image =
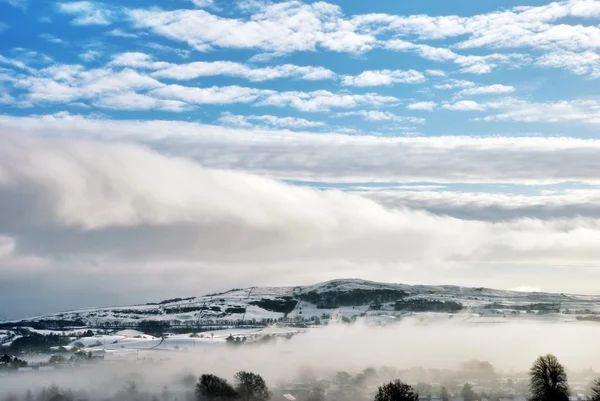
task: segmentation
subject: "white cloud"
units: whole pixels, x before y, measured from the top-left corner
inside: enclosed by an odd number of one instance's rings
[[[494,102],[490,102],[485,105],[489,108],[498,110],[498,113],[484,117],[483,120],[488,121],[508,121],[531,122],[545,122],[549,123],[575,121],[591,124],[600,124],[600,103],[596,100],[588,100],[578,99],[570,101],[546,102],[532,102],[520,99],[512,98],[507,98]]]
[[[422,210],[441,215],[448,215],[462,219],[488,221],[506,221],[526,218],[547,219],[586,217],[593,218],[600,218],[600,192],[599,188],[587,189],[572,189],[561,191],[540,191],[539,194],[527,195],[510,193],[476,192],[462,192],[454,191],[449,188],[430,186],[421,190],[422,186],[393,186],[387,187],[351,187],[352,193],[358,193],[376,201],[387,207]]]
[[[416,15],[404,16],[395,16],[382,14],[358,15],[351,20],[366,33],[373,32],[390,31],[399,36],[412,36],[420,40],[455,38],[461,36],[465,39],[455,44],[456,48],[531,48],[541,50],[555,50],[580,51],[598,48],[600,44],[600,30],[597,26],[571,25],[563,19],[567,17],[586,18],[598,18],[600,11],[597,2],[590,0],[573,0],[569,1],[561,1],[535,7],[516,7],[512,9],[467,17],[453,15],[439,16]],[[467,68],[485,70],[485,63]]]
[[[446,75],[446,74],[443,70],[439,70],[430,69],[426,70],[426,74],[431,76],[438,77],[445,77]]]
[[[510,183],[533,184],[572,182],[600,183],[600,141],[568,138],[512,137],[422,137],[418,138],[396,137],[357,136],[328,133],[316,134],[254,129],[248,130],[173,121],[114,121],[103,119],[91,119],[65,114],[56,116],[24,117],[0,116],[0,134],[30,135],[43,132],[47,135],[97,138],[111,140],[126,140],[146,143],[171,154],[187,156],[200,162],[203,166],[228,169],[232,168],[269,175],[275,178],[315,181],[343,182],[391,181],[396,182],[433,182]],[[348,160],[352,160],[352,168],[348,170]]]
[[[112,109],[139,110],[160,110],[178,112],[185,111],[191,109],[190,105],[184,102],[176,100],[169,100],[161,99],[147,95],[133,92],[126,92],[124,93],[113,94],[102,97],[94,103],[95,106],[103,108]]]
[[[19,59],[11,58],[6,57],[2,55],[0,55],[0,65],[4,64],[9,66],[19,68],[17,69],[23,70],[30,73],[34,73],[36,70],[30,67],[21,60],[24,57],[19,57]]]
[[[77,2],[59,3],[57,5],[58,11],[62,13],[75,16],[71,23],[75,25],[107,25],[111,23],[113,16],[111,11],[107,9],[102,5],[89,1],[75,1]]]
[[[256,82],[284,78],[298,78],[306,80],[314,80],[331,79],[336,76],[332,71],[322,67],[304,66],[300,66],[288,64],[270,67],[260,68],[252,68],[240,63],[225,61],[217,61],[213,62],[196,62],[178,65],[172,64],[155,72],[153,75],[157,77],[181,80],[187,80],[205,76],[214,76],[221,75],[245,78]]]
[[[101,56],[102,52],[95,50],[87,50],[79,55],[79,58],[86,62],[91,62],[95,60]]]
[[[56,65],[39,70],[34,76],[24,77],[13,84],[17,87],[26,90],[25,100],[32,102],[70,102],[82,99],[98,98],[110,94],[116,94],[120,92],[129,92],[133,90],[144,90],[161,87],[161,83],[150,77],[139,74],[133,70],[127,69],[117,72],[107,69],[99,69],[85,70],[81,65]]]
[[[431,101],[425,101],[421,102],[417,102],[413,103],[407,105],[406,108],[410,110],[431,111],[432,111],[436,108],[437,104],[435,102]]]
[[[29,0],[0,0],[0,3],[5,3],[11,6],[18,8],[22,10],[26,10],[29,4]]]
[[[211,14],[204,10],[184,10],[168,11],[136,9],[130,11],[130,16],[138,28],[150,29],[155,33],[179,41],[183,41],[199,51],[207,51],[214,47],[255,49],[263,51],[284,54],[297,51],[314,51],[321,48],[337,52],[361,53],[372,48],[375,43],[375,37],[356,32],[352,25],[343,20],[340,7],[325,3],[303,4],[299,2],[284,2],[261,7],[247,20],[221,17]]]
[[[504,85],[498,84],[493,85],[476,87],[462,90],[458,92],[459,97],[460,96],[483,95],[488,94],[504,94],[514,92],[515,88],[511,86]]]
[[[223,75],[244,78],[256,82],[282,78],[298,78],[306,80],[314,80],[331,79],[335,77],[335,72],[322,67],[306,66],[300,66],[288,64],[262,68],[253,68],[241,63],[228,61],[196,62],[181,64],[154,61],[151,55],[138,52],[129,52],[115,55],[110,65],[135,67],[156,70],[152,75],[156,77],[183,80],[191,80],[199,77]]]
[[[193,5],[199,8],[203,8],[210,7],[214,6],[214,0],[188,0],[193,3]]]
[[[244,87],[235,85],[206,87],[188,86],[163,83],[151,76],[137,72],[130,68],[115,71],[114,67],[133,67],[144,69],[158,70],[155,75],[172,67],[169,63],[155,61],[147,54],[136,52],[116,55],[107,67],[87,70],[82,65],[68,65],[56,64],[38,71],[28,70],[31,74],[9,82],[13,87],[26,91],[21,96],[24,105],[32,105],[42,102],[68,103],[88,99],[94,100],[94,104],[100,107],[110,107],[110,101],[117,100],[120,107],[135,106],[130,100],[136,93],[141,101],[133,110],[146,109],[154,103],[158,108],[179,111],[186,109],[182,102],[189,104],[217,104],[250,103],[257,106],[293,107],[299,110],[312,112],[329,110],[333,108],[352,108],[360,106],[375,106],[398,103],[398,98],[373,93],[355,94],[345,92],[335,93],[323,90],[309,92],[293,91],[278,92],[273,90]],[[313,79],[317,76],[324,77],[321,71],[316,71],[311,67],[284,66],[261,69],[246,69],[246,75],[251,79],[261,80],[301,72],[303,79]],[[234,73],[217,67],[221,64],[217,63],[209,67],[207,74]],[[16,64],[9,59],[0,58],[0,62]]]
[[[449,103],[442,105],[442,107],[449,110],[458,111],[480,111],[485,109],[484,106],[474,101],[466,100],[458,101],[454,103]]]
[[[178,85],[165,85],[150,92],[151,95],[168,99],[180,100],[192,104],[220,104],[243,103],[250,103],[256,101],[264,92],[263,90],[237,86],[231,86],[219,87],[215,86],[206,88],[182,86]]]
[[[469,88],[475,86],[475,83],[471,81],[451,79],[441,84],[432,85],[435,89],[446,90],[450,90],[460,88]]]
[[[497,53],[489,54],[484,56],[474,55],[461,55],[447,48],[435,47],[424,44],[416,44],[399,39],[391,39],[382,43],[383,47],[388,50],[403,51],[413,51],[422,57],[429,60],[441,62],[452,62],[461,67],[460,71],[464,73],[481,74],[485,74],[490,72],[499,65],[506,65],[515,66],[529,61],[529,57],[523,54],[506,53],[506,54]]]
[[[327,266],[327,273],[379,279],[408,270],[412,277],[421,272],[457,266],[475,269],[502,269],[505,265],[560,264],[574,268],[588,266],[600,257],[600,220],[582,218],[549,220],[526,219],[493,223],[456,219],[408,209],[391,210],[363,197],[334,190],[321,191],[290,185],[245,173],[210,169],[188,160],[164,155],[130,144],[47,138],[43,140],[13,136],[0,136],[0,200],[6,213],[0,213],[4,254],[14,254],[14,249],[52,263],[37,271],[38,277],[53,276],[65,277],[84,270],[92,278],[96,269],[106,276],[117,274],[122,279],[144,276],[146,283],[165,284],[156,278],[168,274],[172,285],[177,286],[193,276],[208,274],[216,269],[227,283],[230,274],[246,278],[280,280],[297,271],[316,281],[323,275],[323,266]],[[101,270],[81,261],[101,261]],[[173,266],[185,267],[173,275]],[[10,274],[17,274],[21,269],[13,267]]]
[[[301,118],[291,117],[280,117],[269,115],[237,115],[227,112],[223,112],[217,121],[222,124],[243,127],[252,127],[257,124],[261,124],[269,126],[287,128],[312,128],[325,126],[325,123],[317,121],[312,121]]]
[[[110,31],[106,32],[106,35],[113,36],[113,37],[130,38],[136,38],[139,36],[137,35],[132,33],[126,32],[122,30],[117,28]]]
[[[535,61],[538,66],[546,67],[561,68],[566,69],[577,75],[588,75],[592,78],[600,78],[600,55],[594,51],[587,51],[579,53],[568,51],[554,51],[541,56]]]
[[[153,57],[145,53],[137,52],[127,52],[115,55],[114,55],[112,60],[108,65],[115,66],[128,67],[148,69],[157,69],[166,68],[170,66],[171,64],[167,62],[159,62],[153,61]]]
[[[600,45],[600,28],[592,25],[570,24],[562,19],[569,17],[598,19],[598,8],[593,0],[570,0],[534,7],[516,7],[512,9],[467,17],[452,15],[439,16],[417,15],[401,16],[381,14],[368,14],[345,17],[339,6],[321,2],[310,4],[294,1],[276,3],[264,2],[252,2],[252,6],[243,7],[244,13],[237,18],[222,17],[200,9],[193,10],[185,9],[166,11],[155,9],[133,9],[126,12],[136,28],[148,29],[159,35],[185,43],[199,51],[208,51],[215,48],[252,49],[260,51],[251,60],[256,61],[270,59],[294,52],[323,50],[361,54],[376,48],[400,51],[411,51],[429,60],[455,63],[463,73],[485,74],[500,66],[512,68],[532,62],[566,69],[582,74],[582,70],[573,60],[582,58],[587,54],[593,56]],[[59,3],[59,10],[78,16],[72,22],[78,24],[109,24],[117,12],[99,3],[80,1],[72,3]],[[531,51],[520,53],[494,53],[483,55],[462,55],[453,50],[470,48],[511,49],[533,49],[544,54],[539,57]],[[457,39],[445,47],[436,47],[421,42],[428,40]],[[201,7],[212,6],[211,0],[191,0]],[[428,75],[437,76],[443,71],[431,69]],[[557,58],[558,54],[571,59],[564,62]],[[387,39],[391,32],[394,39]]]
[[[4,258],[10,255],[14,252],[15,248],[15,242],[13,238],[8,237],[4,236],[0,236],[0,259]]]
[[[333,108],[352,108],[360,106],[378,106],[386,104],[394,104],[398,102],[397,98],[390,96],[385,96],[372,93],[361,94],[339,93],[334,93],[324,90],[319,90],[311,92],[300,92],[296,91],[278,92],[266,92],[265,98],[256,104],[261,105],[266,105],[282,107],[290,106],[302,111],[312,112],[323,111],[328,111]]]
[[[426,79],[424,75],[418,71],[412,70],[402,71],[404,70],[377,70],[375,71],[365,71],[356,76],[346,75],[342,77],[342,85],[351,86],[372,86],[391,85],[397,83],[407,83],[411,84],[424,82]]]
[[[420,118],[408,116],[400,116],[390,112],[385,111],[371,110],[357,110],[359,111],[354,111],[337,113],[336,116],[340,117],[353,116],[359,116],[369,121],[397,121],[415,123],[420,124],[425,122],[424,118]]]
[[[65,41],[51,34],[45,33],[41,33],[43,34],[39,34],[38,37],[52,43],[58,44],[62,44],[66,43]]]

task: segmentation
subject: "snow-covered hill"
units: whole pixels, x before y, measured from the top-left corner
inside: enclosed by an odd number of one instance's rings
[[[600,296],[590,296],[549,293],[532,293],[451,286],[412,286],[401,284],[381,283],[355,279],[342,279],[308,286],[286,287],[255,287],[231,290],[223,293],[186,298],[177,298],[149,304],[115,307],[92,308],[52,314],[23,320],[20,324],[33,323],[50,326],[134,327],[145,321],[161,321],[175,327],[189,327],[244,323],[248,325],[270,323],[278,321],[322,323],[332,318],[350,319],[365,316],[372,321],[390,322],[399,319],[404,315],[419,313],[430,315],[459,313],[472,319],[495,320],[505,318],[520,318],[570,320],[582,319],[600,320]]]

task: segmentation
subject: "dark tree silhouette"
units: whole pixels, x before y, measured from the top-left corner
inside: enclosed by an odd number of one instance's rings
[[[600,401],[600,378],[595,380],[592,386],[591,390],[591,394],[589,398],[588,397],[588,401]]]
[[[399,380],[395,380],[379,387],[376,395],[373,401],[418,401],[418,395],[411,386]]]
[[[536,359],[530,371],[530,388],[532,395],[531,401],[568,401],[570,393],[565,370],[554,355],[549,354]]]
[[[450,401],[450,394],[445,386],[441,388],[440,397],[441,401]]]
[[[199,379],[196,385],[196,392],[197,400],[202,401],[223,401],[234,400],[237,396],[235,389],[224,379],[211,374],[203,374]]]
[[[239,398],[243,401],[265,401],[269,400],[271,395],[264,380],[260,375],[249,372],[241,371],[235,374],[236,387],[235,389]]]
[[[464,401],[474,401],[478,398],[476,394],[473,390],[472,385],[466,382],[461,391],[461,396],[463,397]]]

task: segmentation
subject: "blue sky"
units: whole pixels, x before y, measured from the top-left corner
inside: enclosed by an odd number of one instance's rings
[[[229,2],[206,2],[206,7],[198,8],[190,1],[167,1],[149,5],[145,2],[96,3],[92,2],[30,2],[12,0],[0,3],[3,24],[1,50],[6,77],[3,81],[4,92],[14,100],[3,102],[6,112],[13,115],[44,114],[66,111],[83,115],[100,114],[112,119],[163,119],[218,123],[222,113],[300,118],[322,125],[309,127],[311,131],[352,130],[359,134],[406,135],[563,135],[578,137],[595,137],[595,126],[585,114],[596,103],[598,66],[593,63],[586,67],[571,64],[564,52],[570,52],[571,58],[593,51],[598,44],[581,42],[594,39],[573,34],[562,43],[548,34],[547,44],[524,46],[517,43],[474,45],[464,50],[459,47],[471,38],[488,35],[493,42],[494,31],[457,34],[454,26],[434,35],[427,31],[431,22],[412,21],[407,29],[394,29],[384,23],[356,24],[362,38],[335,38],[324,44],[299,32],[296,37],[260,42],[269,28],[247,30],[257,36],[247,43],[243,37],[232,37],[222,43],[211,43],[210,32],[199,31],[177,39],[178,30],[185,26],[184,15],[166,28],[151,28],[151,19],[186,10],[206,18],[206,13],[220,18],[213,30],[234,20],[243,23],[256,17],[264,3],[247,2],[241,7]],[[153,107],[141,105],[132,98],[117,105],[108,104],[116,92],[105,88],[102,92],[59,99],[35,92],[34,84],[18,85],[7,77],[19,79],[51,66],[61,68],[79,66],[84,71],[99,70],[115,74],[126,69],[158,79],[156,84],[206,88],[236,86],[253,90],[291,91],[307,93],[323,90],[338,96],[371,94],[392,99],[365,101],[354,106],[334,106],[340,99],[332,99],[332,103],[291,107],[282,100],[236,99],[237,92],[219,100],[215,94],[199,103],[191,100],[191,93],[169,94],[152,91],[152,84],[136,88],[121,86],[118,93],[152,94],[152,99],[165,99],[183,103]],[[349,23],[354,18],[367,15],[444,17],[493,18],[494,13],[509,12],[513,6],[548,8],[545,2],[445,2],[429,1],[416,3],[379,1],[366,4],[347,3],[334,6],[336,24]],[[204,67],[220,69],[215,62],[240,63],[229,67],[230,71],[242,68],[252,71],[292,64],[294,70],[273,79],[231,72],[220,75],[214,71],[205,75],[192,74],[185,78],[161,74],[161,69],[140,67],[140,57],[147,61],[183,66],[196,62],[213,63]],[[459,56],[513,55],[513,59],[457,63],[437,56],[423,57],[418,50],[397,51],[387,48],[392,39],[452,52]],[[550,124],[547,117],[515,116],[514,108],[557,107],[557,102],[567,102],[570,108]],[[564,11],[564,17],[542,21],[552,27],[579,24],[594,26],[595,19]],[[324,69],[320,79],[304,79],[296,69],[308,66]],[[302,18],[301,4],[292,4],[285,7],[292,25],[294,12]],[[515,24],[515,29],[536,29],[537,21]],[[350,78],[369,72],[378,75],[352,83]],[[562,66],[544,64],[547,57],[562,58]],[[10,64],[17,59],[33,69],[28,72]],[[383,69],[401,74],[396,81],[384,76]],[[363,113],[374,110],[384,113],[367,119]],[[271,55],[269,60],[253,61],[257,55]],[[579,119],[569,115],[573,109],[584,114]],[[587,100],[593,104],[583,107],[572,103]],[[58,76],[49,76],[37,85],[47,84]],[[277,22],[267,15],[263,20],[264,25]],[[416,102],[428,109],[410,110]],[[141,10],[153,10],[143,16],[135,13]],[[454,83],[452,90],[437,88]],[[483,94],[468,94],[479,87]],[[303,5],[316,13],[309,2]],[[194,41],[202,42],[194,47],[189,44]],[[341,35],[334,29],[330,36]],[[121,55],[121,63],[114,62]]]
[[[599,224],[600,118],[600,2],[595,0],[547,1],[383,1],[355,2],[178,0],[105,2],[0,0],[0,197],[9,212],[0,214],[0,263],[8,273],[5,286],[21,290],[35,274],[41,288],[54,288],[57,272],[74,276],[77,283],[98,283],[100,271],[145,277],[145,283],[126,293],[113,282],[85,293],[81,305],[147,299],[148,289],[166,296],[183,295],[160,286],[164,276],[176,271],[197,277],[182,287],[189,292],[259,284],[296,284],[345,276],[386,280],[593,293]],[[66,298],[54,302],[49,309],[68,306],[81,287],[62,283]],[[214,264],[241,273],[230,277],[215,274]],[[328,266],[313,271],[305,266]]]

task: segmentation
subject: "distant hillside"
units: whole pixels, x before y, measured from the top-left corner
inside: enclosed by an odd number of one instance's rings
[[[105,327],[137,327],[154,323],[192,329],[200,326],[237,324],[262,325],[280,321],[300,323],[321,323],[332,318],[349,320],[363,316],[377,316],[384,315],[392,319],[398,319],[407,314],[424,313],[460,314],[470,319],[485,318],[522,318],[574,320],[579,319],[600,320],[600,296],[591,296],[545,293],[532,293],[452,286],[413,286],[402,284],[381,283],[355,279],[340,279],[308,286],[284,287],[254,287],[195,297],[171,299],[149,304],[116,307],[90,308],[46,315],[9,323],[20,325],[53,328],[84,326]]]

